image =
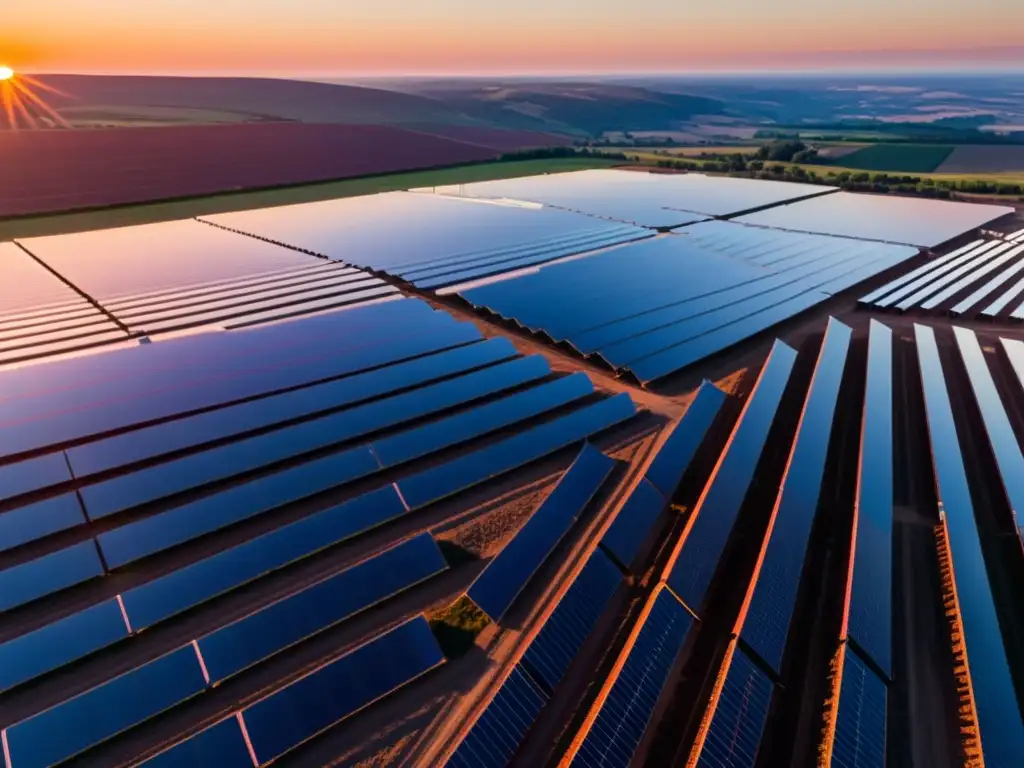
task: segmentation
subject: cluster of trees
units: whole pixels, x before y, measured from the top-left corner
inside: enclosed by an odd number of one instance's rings
[[[498,159],[500,162],[542,159],[552,159],[574,157],[599,157],[614,160],[626,161],[627,157],[622,153],[616,153],[604,151],[598,151],[585,148],[578,148],[571,146],[552,147],[520,150],[500,155]]]

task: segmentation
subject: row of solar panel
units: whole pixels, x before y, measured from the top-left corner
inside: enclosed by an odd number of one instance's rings
[[[959,604],[962,641],[967,651],[967,664],[977,723],[985,764],[1013,765],[1024,752],[1024,726],[1014,690],[1006,649],[987,572],[972,498],[945,377],[934,332],[930,327],[915,324],[915,334],[939,508],[947,529],[955,586]],[[975,368],[971,378],[978,379],[977,361],[968,345],[968,368]]]
[[[513,668],[449,758],[447,764],[461,768],[502,768],[512,759],[591,632],[622,580],[620,572],[601,550],[595,550],[530,644],[521,659]]]
[[[831,764],[835,768],[860,768],[864,766],[886,766],[887,699],[889,694],[885,683],[858,654],[852,646],[847,645],[843,650],[838,709],[830,746]]]
[[[444,663],[444,657],[425,619],[420,616],[396,627],[250,705],[233,718],[222,721],[145,763],[154,767],[264,765],[376,701]],[[7,728],[3,733],[9,768],[40,768],[68,759],[202,693],[212,684],[202,669],[205,660],[193,643],[90,691]]]
[[[885,285],[860,299],[861,304],[878,308],[888,308],[904,311],[915,309],[933,311],[945,306],[959,296],[958,302],[948,307],[948,312],[955,316],[974,314],[990,318],[1000,315],[1009,306],[1015,307],[1024,300],[1024,277],[1018,277],[1024,268],[1024,246],[997,240],[986,241],[978,240],[933,261]],[[1020,319],[1024,316],[1018,308],[1010,316]]]
[[[721,222],[709,222],[685,230],[697,229],[702,238],[690,241],[689,236],[668,237],[557,265],[515,279],[462,291],[461,296],[475,306],[516,322],[555,341],[568,343],[581,354],[592,357],[647,384],[720,351],[813,306],[871,276],[914,256],[916,252],[910,248],[738,227]],[[723,245],[721,255],[701,240],[735,239]],[[575,288],[566,294],[566,284]]]

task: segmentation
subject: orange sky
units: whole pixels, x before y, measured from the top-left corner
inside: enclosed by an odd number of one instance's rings
[[[14,0],[19,6],[5,13],[0,35],[0,61],[28,71],[327,73],[352,74],[451,72],[598,72],[899,65],[954,65],[962,62],[993,65],[1021,65],[1024,60],[1024,2],[1018,0],[866,0],[842,4],[842,10],[822,11],[832,0],[717,0],[695,8],[683,0],[635,0],[627,4],[595,0],[520,0],[516,3],[458,0],[151,0]]]

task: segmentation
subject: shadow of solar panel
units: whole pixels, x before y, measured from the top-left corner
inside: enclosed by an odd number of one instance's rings
[[[457,768],[502,768],[509,765],[523,738],[548,700],[548,696],[521,665],[516,665],[472,728],[449,759],[447,765]]]
[[[717,467],[694,508],[692,526],[669,563],[666,580],[676,594],[695,611],[699,611],[708,587],[750,484],[797,356],[797,352],[780,341],[776,341],[741,414]]]
[[[367,447],[361,447],[306,463],[264,478],[236,486],[193,502],[112,530],[99,535],[97,540],[109,568],[115,568],[289,503],[304,499],[377,471],[379,466]]]
[[[75,493],[66,494],[0,513],[0,552],[85,523],[86,519]]]
[[[970,380],[972,390],[977,401],[991,449],[996,460],[1003,489],[1012,510],[1024,510],[1024,458],[990,371],[980,344],[974,332],[963,328],[954,327],[954,334]]]
[[[9,756],[10,768],[42,768],[65,760],[94,746],[203,691],[207,685],[194,647],[188,645],[14,725],[7,728],[5,733]]]
[[[579,400],[594,392],[593,384],[585,373],[578,372],[557,380],[538,385],[527,390],[446,418],[401,433],[374,443],[371,447],[383,467],[391,467],[470,440]]]
[[[766,674],[753,663],[740,648],[736,648],[707,734],[701,750],[698,765],[710,768],[753,768],[755,763],[773,691],[773,684]]]
[[[986,243],[982,240],[976,240],[950,253],[929,262],[893,280],[859,299],[859,303],[866,304],[875,304],[883,297],[899,288],[908,284],[963,255],[973,251]]]
[[[362,437],[384,429],[534,381],[549,374],[550,368],[543,356],[534,356],[510,361],[422,388],[198,453],[83,488],[80,492],[90,518],[94,520],[165,497]]]
[[[416,537],[222,628],[198,640],[199,648],[212,682],[217,683],[411,587],[447,569],[447,563],[430,534],[425,532]]]
[[[960,610],[963,642],[967,650],[967,662],[977,715],[979,733],[986,764],[1011,765],[1019,759],[1024,741],[1024,731],[986,568],[959,441],[933,329],[915,323],[915,332],[938,500],[948,532],[953,572]]]
[[[576,753],[570,762],[574,766],[593,766],[597,768],[628,768],[646,729],[671,669],[694,622],[693,617],[669,590],[663,588],[649,601],[649,611],[644,615],[628,641],[625,661],[600,707]]]
[[[645,474],[645,478],[667,499],[672,499],[683,476],[725,401],[727,395],[710,382],[704,381],[683,417],[661,448]]]
[[[112,599],[0,644],[0,692],[73,662],[128,636],[128,630],[117,601]]]
[[[233,716],[204,730],[141,764],[147,768],[254,768],[255,764],[249,752],[238,718]]]
[[[518,353],[508,339],[498,338],[445,351],[337,380],[311,386],[155,425],[68,449],[68,461],[79,478],[180,450],[270,427],[280,423],[388,395],[396,391],[430,383],[445,377],[518,357]]]
[[[632,566],[642,545],[650,535],[653,526],[668,504],[665,499],[645,477],[634,489],[602,538],[600,543],[612,553],[618,561],[628,568]]]
[[[635,415],[635,406],[626,392],[571,413],[468,455],[402,480],[397,486],[410,509],[416,509],[460,492],[590,437]]]
[[[5,372],[5,400],[0,403],[0,423],[4,423],[5,439],[2,453],[6,456],[177,415],[324,380],[357,373],[480,340],[480,333],[470,324],[460,322],[417,301],[403,300],[251,330],[239,334],[210,333]]]
[[[123,593],[122,597],[129,620],[136,631],[195,606],[257,578],[399,517],[406,511],[392,484],[378,490],[308,516],[237,546],[177,570]]]
[[[64,455],[60,453],[52,453],[0,467],[0,502],[24,494],[29,493],[72,480],[71,473]]]
[[[500,622],[515,600],[606,481],[616,462],[586,442],[576,459],[559,481],[554,490],[499,553],[478,576],[467,592],[471,600],[495,622]]]
[[[595,550],[544,624],[542,629],[531,642],[520,664],[529,671],[530,676],[549,691],[553,690],[561,681],[568,668],[622,581],[621,573],[601,550]]]
[[[847,631],[885,673],[891,674],[892,632],[892,553],[894,486],[893,429],[893,358],[891,329],[873,320],[870,327],[858,480],[857,479],[855,547]]]
[[[775,505],[774,521],[756,585],[742,629],[742,638],[776,672],[780,671],[811,530],[819,502],[838,395],[846,364],[852,333],[850,327],[830,318],[800,419],[796,435]]]
[[[254,752],[260,764],[273,760],[319,733],[444,663],[444,657],[425,618],[419,616],[376,638],[247,708],[242,713]]]
[[[836,768],[860,768],[870,766],[884,766],[886,762],[887,691],[885,685],[865,664],[849,646],[846,651],[841,683],[836,727],[832,748],[832,765]]]
[[[0,571],[0,611],[6,611],[53,593],[104,575],[104,569],[93,541],[89,540],[55,552]]]

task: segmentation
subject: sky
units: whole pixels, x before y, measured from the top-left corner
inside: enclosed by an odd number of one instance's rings
[[[0,24],[0,62],[27,72],[242,74],[348,76],[446,74],[561,74],[905,68],[1019,68],[1024,62],[1024,2],[1018,0],[628,0],[238,0],[6,0]]]

